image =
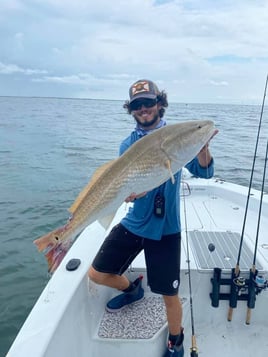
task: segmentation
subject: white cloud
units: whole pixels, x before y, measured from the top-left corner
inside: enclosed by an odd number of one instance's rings
[[[20,73],[26,75],[33,75],[46,74],[47,72],[46,70],[32,69],[26,68],[22,68],[14,64],[5,64],[1,62],[0,63],[0,74],[11,75],[9,74]]]
[[[92,76],[85,74],[78,74],[80,75],[61,76],[63,77],[57,76],[45,76],[41,78],[36,78],[32,80],[35,82],[43,82],[52,83],[67,84],[82,85],[86,85],[90,84],[90,83],[93,78]]]
[[[209,83],[215,86],[227,86],[229,85],[228,82],[224,81],[219,81],[209,80]]]
[[[168,1],[164,0],[117,0],[116,5],[109,0],[100,0],[96,2],[63,0],[34,0],[22,1],[16,0],[12,6],[1,8],[1,24],[0,39],[1,43],[0,74],[10,75],[10,82],[12,86],[12,75],[18,73],[36,76],[28,80],[38,84],[39,95],[46,95],[47,87],[42,84],[56,84],[60,95],[64,96],[66,83],[69,89],[73,86],[72,96],[82,95],[84,89],[88,93],[88,87],[94,81],[96,96],[125,98],[126,89],[130,83],[140,77],[152,78],[165,87],[171,98],[192,101],[213,101],[217,97],[227,101],[244,99],[246,89],[250,98],[260,92],[267,71],[268,57],[268,1],[239,0],[235,1],[224,0],[220,2],[209,0]],[[5,88],[0,87],[0,95],[4,93]],[[246,88],[245,83],[250,83],[250,89]],[[91,94],[94,98],[94,90]]]
[[[19,32],[14,35],[15,39],[19,40],[19,41],[23,39],[24,35],[22,32]]]

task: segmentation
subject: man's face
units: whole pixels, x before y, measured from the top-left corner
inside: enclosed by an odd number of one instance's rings
[[[160,120],[159,113],[160,105],[156,103],[158,102],[155,100],[149,100],[145,101],[142,99],[138,99],[136,103],[132,103],[134,108],[131,112],[133,116],[139,125],[144,128],[149,129],[154,128],[154,127]]]

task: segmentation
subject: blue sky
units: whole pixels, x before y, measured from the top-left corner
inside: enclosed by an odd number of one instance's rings
[[[268,67],[268,0],[221,0],[119,0],[115,1],[107,0],[0,0],[0,96],[47,96],[106,99],[127,99],[128,87],[139,78],[148,78],[154,80],[160,88],[166,90],[170,101],[179,102],[192,102],[261,104]]]

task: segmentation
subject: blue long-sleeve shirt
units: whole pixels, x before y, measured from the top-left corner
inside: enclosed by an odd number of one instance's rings
[[[126,215],[121,222],[123,226],[131,232],[141,237],[156,240],[160,240],[163,235],[175,234],[181,231],[180,214],[180,193],[181,169],[174,175],[175,181],[174,185],[170,179],[160,186],[147,193],[146,195],[134,201],[133,207],[131,207]],[[214,172],[214,164],[212,160],[208,168],[203,168],[199,163],[197,157],[184,166],[195,176],[203,178],[209,178],[213,176]],[[164,217],[157,217],[154,213],[154,205],[155,197],[159,193],[165,197],[165,212]],[[119,153],[121,155],[136,141],[141,138],[135,130],[121,143]]]

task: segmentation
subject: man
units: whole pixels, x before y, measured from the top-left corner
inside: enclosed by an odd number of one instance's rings
[[[140,277],[131,283],[123,274],[140,251],[144,249],[147,271],[148,284],[153,292],[162,295],[165,303],[169,332],[168,344],[164,356],[182,357],[184,353],[183,343],[182,308],[178,293],[180,278],[180,250],[181,246],[180,205],[179,195],[181,176],[181,170],[174,175],[175,185],[169,180],[156,189],[138,196],[134,193],[127,198],[126,202],[134,201],[133,207],[122,220],[111,232],[104,242],[95,258],[89,271],[89,276],[93,281],[122,291],[122,293],[108,302],[106,308],[110,312],[117,311],[127,305],[142,299],[144,294]],[[135,141],[166,124],[163,118],[165,109],[168,105],[166,92],[159,90],[155,83],[149,80],[139,80],[130,87],[129,94],[130,100],[125,102],[124,107],[134,118],[136,122],[136,129],[122,143],[120,147],[120,155],[128,149]],[[207,178],[212,177],[214,170],[213,160],[206,144],[195,159],[186,165],[189,171],[196,176]]]

